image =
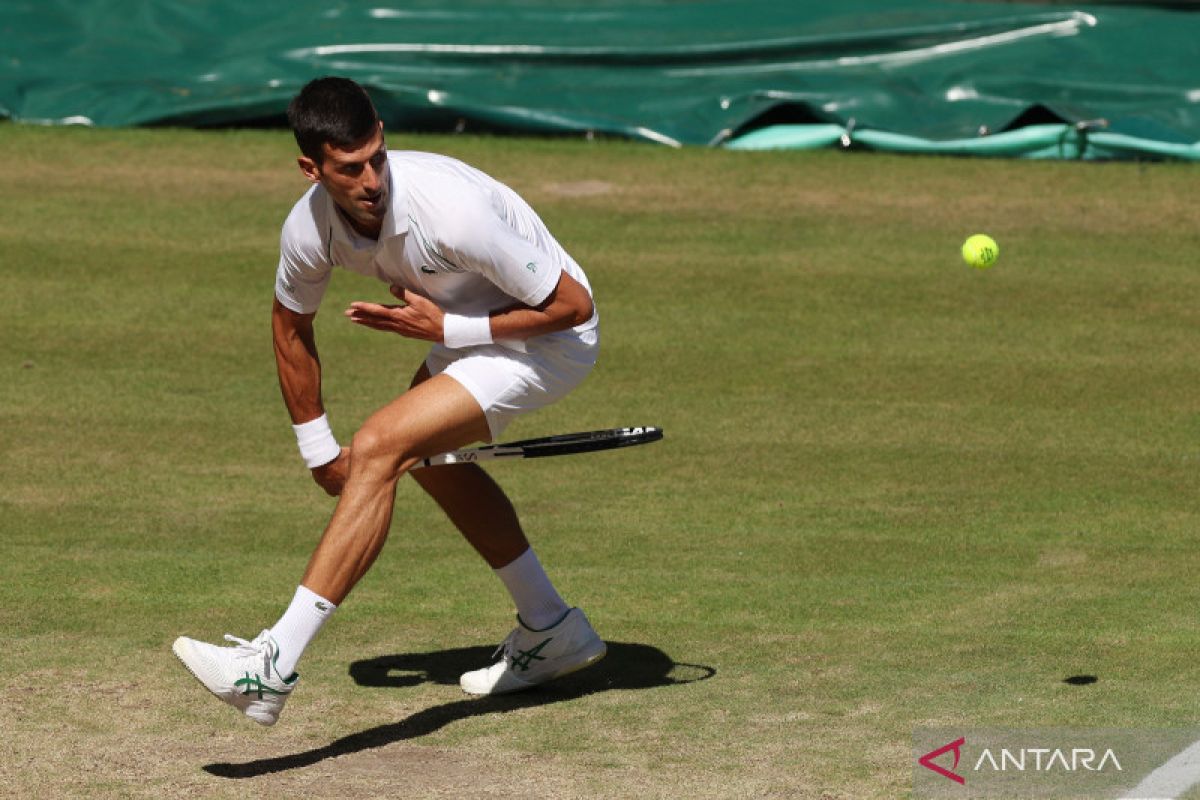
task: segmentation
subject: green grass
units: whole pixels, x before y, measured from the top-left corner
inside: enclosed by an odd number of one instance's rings
[[[304,186],[287,133],[47,130],[0,125],[1,372],[0,462],[0,781],[21,796],[431,796],[785,796],[855,798],[906,796],[910,786],[914,727],[1179,727],[1196,721],[1200,408],[1195,381],[1198,290],[1195,166],[1000,162],[849,154],[677,151],[623,143],[394,136],[390,145],[447,152],[476,164],[521,191],[590,274],[603,322],[603,358],[593,376],[570,399],[512,426],[509,438],[627,424],[662,424],[668,439],[650,448],[496,467],[555,582],[615,646],[605,666],[524,698],[474,702],[438,679],[390,687],[360,685],[346,670],[355,661],[416,653],[445,672],[456,649],[492,645],[506,632],[511,613],[500,585],[412,484],[402,484],[392,536],[381,558],[304,658],[302,686],[277,727],[263,732],[204,695],[168,652],[174,636],[252,635],[278,618],[332,509],[300,464],[275,380],[268,321],[279,225]],[[341,439],[406,385],[425,347],[348,325],[338,313],[349,300],[386,298],[385,287],[340,272],[317,321],[329,414]],[[994,235],[1002,251],[996,268],[978,273],[960,263],[957,247],[975,231]],[[236,780],[203,767],[262,759],[279,768]],[[655,679],[658,657],[679,663],[671,675],[687,684]],[[1088,687],[1062,683],[1076,673],[1100,678]]]

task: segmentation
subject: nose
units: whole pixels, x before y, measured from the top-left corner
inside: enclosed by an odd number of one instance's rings
[[[364,169],[362,175],[362,187],[365,192],[372,195],[378,193],[382,183],[380,172],[371,165],[367,164]]]

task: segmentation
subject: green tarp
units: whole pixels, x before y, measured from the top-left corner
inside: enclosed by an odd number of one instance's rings
[[[0,10],[0,117],[53,124],[218,126],[281,123],[286,102],[305,81],[323,74],[345,74],[369,86],[391,129],[458,129],[617,135],[665,143],[749,147],[854,146],[882,149],[1055,157],[1195,157],[1200,136],[1200,10],[1155,6],[841,0],[837,3],[729,2],[549,2],[381,2],[182,0],[6,0]]]

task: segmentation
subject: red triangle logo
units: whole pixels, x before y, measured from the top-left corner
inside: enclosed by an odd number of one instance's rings
[[[957,768],[961,756],[960,749],[965,743],[965,736],[960,738],[918,758],[918,763],[926,768],[960,784],[965,784],[965,779],[954,772],[934,763],[934,759],[948,752],[954,752],[954,760],[953,769]]]

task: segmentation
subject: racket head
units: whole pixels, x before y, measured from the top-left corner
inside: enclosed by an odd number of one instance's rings
[[[615,449],[655,442],[663,438],[663,430],[655,426],[639,426],[554,435],[463,449],[428,457],[414,465],[412,469],[452,464],[472,463],[491,460],[533,458],[575,454]]]
[[[662,428],[654,426],[638,426],[550,436],[507,443],[498,447],[507,448],[520,448],[523,457],[531,458],[591,452],[628,447],[650,443],[661,440],[664,435]]]

